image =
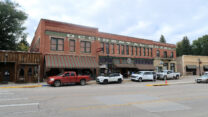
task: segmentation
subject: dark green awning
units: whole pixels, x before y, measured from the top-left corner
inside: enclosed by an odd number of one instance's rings
[[[204,65],[204,69],[208,69],[208,65]]]
[[[189,69],[197,69],[197,66],[195,65],[187,65],[186,68]]]

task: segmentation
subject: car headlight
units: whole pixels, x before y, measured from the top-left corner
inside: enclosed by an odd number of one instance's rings
[[[52,78],[51,77],[50,81],[54,81],[56,79]]]

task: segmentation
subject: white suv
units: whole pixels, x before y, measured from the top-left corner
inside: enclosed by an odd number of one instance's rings
[[[157,81],[156,80],[156,76],[155,72],[151,71],[140,71],[136,73],[131,75],[131,80],[133,81],[137,81],[141,82],[145,80]]]
[[[122,75],[119,73],[112,73],[106,76],[98,76],[96,80],[97,84],[98,83],[106,84],[110,82],[115,82],[122,83],[123,79],[123,75]]]

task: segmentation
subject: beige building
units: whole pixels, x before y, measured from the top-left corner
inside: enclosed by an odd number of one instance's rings
[[[206,71],[208,71],[208,56],[198,56],[188,55],[184,55],[180,57],[177,57],[177,66],[176,64],[178,71],[179,73],[180,71],[181,75],[201,75]]]
[[[171,57],[169,58],[162,58],[158,57],[154,59],[154,63],[155,71],[159,72],[163,70],[173,70],[175,73],[177,70],[176,63],[176,59]]]

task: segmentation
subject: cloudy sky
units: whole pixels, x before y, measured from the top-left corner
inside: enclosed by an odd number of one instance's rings
[[[183,36],[187,36],[191,41],[195,39],[208,33],[208,0],[12,0],[20,4],[23,10],[28,14],[28,18],[25,24],[27,28],[26,32],[29,33],[28,40],[30,43],[38,24],[41,18],[48,19],[89,26],[96,27],[102,32],[105,32],[136,37],[148,39],[158,41],[162,33],[165,37],[167,42],[175,44],[176,42],[181,40]]]

